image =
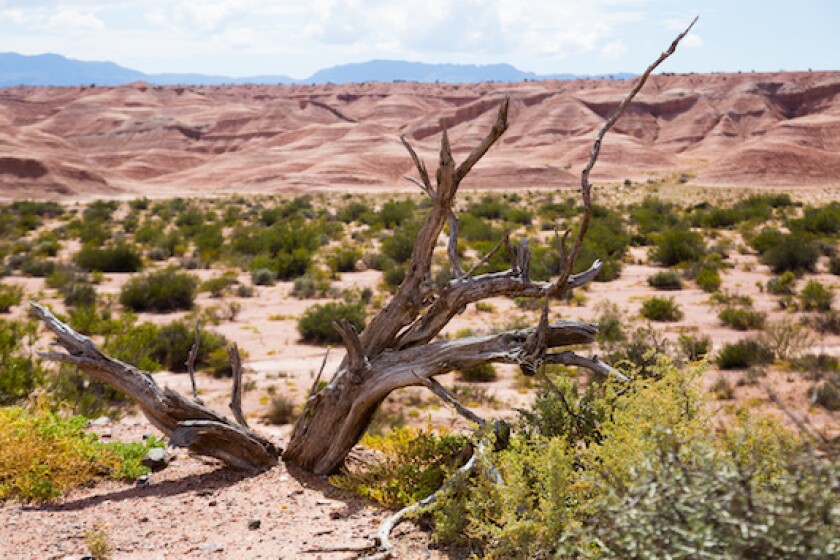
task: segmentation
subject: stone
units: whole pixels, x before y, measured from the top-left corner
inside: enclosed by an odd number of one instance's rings
[[[261,520],[258,518],[252,518],[248,523],[248,529],[251,530],[256,530],[260,528],[261,526]]]
[[[111,419],[106,416],[102,416],[90,421],[90,426],[106,426],[111,424]]]
[[[149,485],[150,484],[151,478],[149,474],[145,474],[137,478],[136,483],[136,487],[145,487]]]
[[[166,449],[158,447],[150,449],[140,462],[144,465],[149,468],[154,472],[162,470],[170,463],[170,457]]]

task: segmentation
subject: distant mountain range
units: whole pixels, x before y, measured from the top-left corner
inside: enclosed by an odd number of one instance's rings
[[[508,64],[477,65],[463,64],[432,64],[394,60],[379,60],[341,65],[318,71],[308,78],[299,80],[283,75],[266,75],[237,78],[222,76],[185,73],[148,74],[121,66],[112,62],[93,62],[70,59],[57,54],[27,55],[8,52],[0,54],[0,87],[19,85],[52,86],[105,85],[118,85],[138,81],[159,85],[283,84],[358,83],[368,81],[387,82],[404,81],[462,83],[493,81],[506,82],[555,79],[566,80],[585,78],[628,79],[636,75],[627,73],[586,76],[571,74],[555,74],[543,75],[522,71]]]

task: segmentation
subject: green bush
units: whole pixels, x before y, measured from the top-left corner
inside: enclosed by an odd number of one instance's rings
[[[669,322],[678,321],[683,318],[683,313],[678,305],[673,298],[668,298],[652,297],[645,300],[642,305],[640,312],[644,318],[654,321],[660,321]]]
[[[818,243],[812,237],[796,233],[782,234],[775,243],[762,253],[761,260],[771,268],[775,274],[780,274],[787,271],[798,273],[807,271],[813,272],[820,254]]]
[[[681,227],[676,227],[653,236],[655,244],[650,256],[656,261],[665,266],[672,266],[682,263],[700,261],[705,254],[705,245],[701,234]]]
[[[704,291],[708,293],[713,293],[717,291],[722,284],[720,274],[716,268],[705,267],[695,274],[694,279],[698,286]]]
[[[665,271],[660,271],[653,275],[648,277],[648,284],[655,289],[664,290],[681,290],[683,286],[682,281],[679,274],[674,271],[669,270]]]
[[[80,306],[93,306],[96,302],[96,291],[93,285],[88,282],[74,282],[65,286],[61,291],[63,295],[63,301],[65,305],[69,307]]]
[[[273,285],[276,279],[276,273],[268,268],[259,268],[252,271],[251,274],[252,281],[254,285]]]
[[[731,369],[745,369],[752,366],[769,364],[772,363],[774,356],[773,350],[767,347],[759,341],[754,339],[745,339],[735,343],[725,344],[721,349],[716,359],[717,364],[719,368],[724,370]]]
[[[497,374],[495,366],[491,363],[487,363],[460,370],[457,373],[459,380],[466,382],[491,382],[497,380]]]
[[[295,297],[303,299],[319,297],[323,297],[327,295],[330,289],[330,280],[324,275],[320,274],[316,271],[311,269],[294,281],[293,288],[291,294]]]
[[[12,321],[0,319],[0,405],[8,405],[24,399],[37,387],[45,375],[39,361],[34,358],[31,348],[37,337],[37,326],[34,322]]]
[[[23,290],[20,286],[12,285],[0,284],[0,313],[7,313],[12,307],[17,305],[21,302],[23,295]]]
[[[84,246],[75,257],[76,264],[82,269],[88,271],[115,272],[135,272],[141,270],[143,265],[141,254],[136,248],[124,243],[119,243],[112,246],[99,247],[95,246]]]
[[[832,303],[834,295],[831,289],[827,288],[817,280],[810,280],[802,289],[799,296],[803,309],[807,311],[815,311],[826,312],[831,310]]]
[[[691,362],[695,362],[704,359],[710,352],[712,348],[712,341],[710,337],[705,335],[697,337],[683,334],[678,337],[678,343],[685,359]]]
[[[270,400],[269,410],[264,417],[267,423],[274,425],[282,425],[291,424],[297,416],[298,411],[295,402],[289,397],[285,395],[277,395]]]
[[[779,276],[770,279],[767,283],[767,289],[771,294],[778,295],[793,295],[795,292],[796,277],[794,273],[790,271],[786,271]]]
[[[197,282],[195,277],[189,274],[181,273],[174,269],[166,269],[131,278],[122,288],[120,296],[120,303],[130,310],[137,311],[167,312],[192,308],[195,296]]]
[[[325,343],[338,344],[343,341],[337,331],[333,328],[332,323],[341,320],[347,320],[360,332],[364,329],[365,315],[363,307],[358,304],[350,304],[335,302],[325,303],[308,307],[298,321],[298,330],[304,342],[315,343]]]
[[[737,330],[741,331],[763,329],[766,319],[766,313],[760,312],[755,310],[733,307],[727,307],[719,313],[719,318],[723,324]]]
[[[334,251],[328,258],[328,262],[331,270],[335,272],[353,272],[357,261],[362,258],[362,253],[359,248],[351,245],[344,245],[346,246],[337,247]]]
[[[186,363],[195,339],[194,327],[183,321],[175,321],[158,329],[150,353],[150,357],[172,372],[187,372]],[[228,372],[226,348],[227,342],[224,336],[207,329],[201,329],[199,349],[196,359],[196,370],[208,366],[214,371],[218,368],[224,370],[219,377]],[[213,354],[221,350],[224,354],[224,364],[218,364],[218,353],[214,358]]]

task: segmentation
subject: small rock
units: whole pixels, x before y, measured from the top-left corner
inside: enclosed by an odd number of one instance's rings
[[[136,483],[136,487],[145,487],[149,485],[151,481],[151,477],[148,473],[137,478]]]
[[[144,433],[142,436],[142,439],[145,441],[153,437],[152,434],[148,433]]]
[[[93,426],[106,426],[110,424],[111,424],[111,419],[106,416],[102,416],[90,421],[90,425]]]
[[[211,507],[213,507],[217,505],[217,501],[216,500],[212,500],[208,502],[208,506]]]
[[[256,530],[260,528],[261,526],[261,520],[258,518],[252,518],[248,523],[248,529],[252,530]]]
[[[336,520],[340,519],[343,517],[341,512],[337,510],[333,510],[329,515],[331,519]]]
[[[156,472],[166,468],[170,461],[169,455],[165,448],[158,448],[160,447],[150,449],[140,462],[144,465],[149,468],[154,472]]]
[[[208,543],[200,546],[201,550],[205,552],[216,552],[224,550],[224,546],[222,544],[214,543]]]

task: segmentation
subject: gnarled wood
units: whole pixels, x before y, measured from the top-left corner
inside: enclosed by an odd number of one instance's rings
[[[149,373],[105,355],[89,337],[81,335],[55,317],[50,310],[34,302],[30,302],[32,310],[57,337],[57,344],[63,347],[67,352],[39,352],[47,360],[73,364],[95,379],[123,392],[133,399],[153,425],[170,438],[171,444],[185,447],[198,454],[216,458],[235,468],[250,470],[262,470],[275,465],[282,451],[272,442],[243,425],[238,425],[200,403],[192,401],[167,388],[161,389]]]

